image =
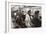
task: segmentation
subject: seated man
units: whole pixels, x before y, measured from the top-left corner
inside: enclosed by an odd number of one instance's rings
[[[40,27],[41,26],[41,22],[38,18],[39,14],[39,11],[35,11],[35,15],[33,19],[31,20],[34,25],[34,27]]]
[[[26,26],[24,22],[25,16],[24,14],[20,13],[19,12],[16,16],[16,23],[22,27],[20,28],[25,28]]]

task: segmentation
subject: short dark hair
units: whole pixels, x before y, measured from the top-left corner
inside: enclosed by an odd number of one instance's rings
[[[32,11],[30,10],[29,10],[28,13]]]
[[[39,11],[35,11],[35,14],[39,14]]]

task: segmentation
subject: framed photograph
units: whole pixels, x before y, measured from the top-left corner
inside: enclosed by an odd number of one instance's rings
[[[32,31],[33,30],[37,31],[35,30],[39,31],[42,30],[43,25],[42,22],[42,14],[43,8],[44,8],[42,4],[38,3],[27,3],[15,2],[6,2],[6,25],[5,23],[6,27],[6,32],[14,32],[20,30],[28,30],[28,29]]]

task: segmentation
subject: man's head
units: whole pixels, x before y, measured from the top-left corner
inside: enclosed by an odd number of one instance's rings
[[[35,17],[38,17],[39,13],[39,11],[35,11]]]
[[[26,12],[24,11],[21,12],[23,13],[21,14],[26,15]]]
[[[31,15],[31,10],[30,11],[29,9],[28,14]]]

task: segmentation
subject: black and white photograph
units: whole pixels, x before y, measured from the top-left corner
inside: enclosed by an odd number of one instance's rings
[[[7,32],[11,33],[9,32],[14,33],[16,32],[19,33],[17,32],[21,33],[26,32],[31,32],[29,33],[33,32],[31,33],[36,32],[41,32],[45,31],[46,28],[44,28],[46,22],[44,22],[45,13],[44,9],[45,9],[44,5],[41,3],[30,3],[18,2],[7,2],[6,6],[7,4],[6,11],[7,11],[6,14],[6,19],[7,17],[6,22],[6,32]],[[44,15],[43,16],[43,14],[44,14]],[[27,33],[25,33],[25,34],[26,34]]]
[[[46,33],[46,0],[0,0],[0,33],[3,34],[3,33],[6,34],[42,34]]]
[[[42,18],[41,11],[42,13],[41,9],[41,6],[33,6],[29,5],[31,6],[23,5],[11,5],[11,28],[15,29],[18,28],[35,28],[43,26],[40,24],[42,24],[41,20],[42,22]]]

